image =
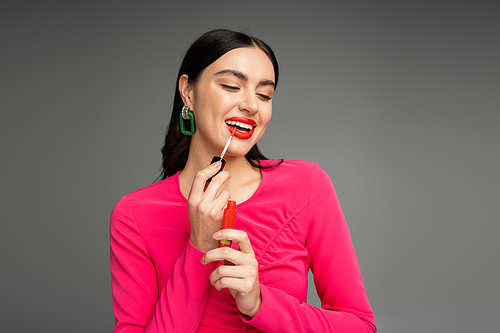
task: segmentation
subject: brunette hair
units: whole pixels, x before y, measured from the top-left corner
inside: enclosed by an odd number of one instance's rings
[[[179,91],[178,84],[180,77],[185,74],[188,75],[189,82],[195,83],[203,70],[227,52],[234,49],[244,47],[256,47],[263,51],[269,58],[273,64],[275,76],[275,88],[278,82],[279,72],[278,63],[273,51],[266,43],[255,37],[239,32],[223,29],[217,29],[209,31],[202,35],[190,46],[185,55],[177,76],[176,83],[176,88],[170,121],[166,134],[164,144],[161,150],[163,158],[162,163],[162,169],[159,179],[164,179],[183,169],[188,159],[191,137],[182,135],[180,131],[180,120],[179,115],[184,104]],[[253,166],[259,168],[269,168],[260,165],[259,161],[267,159],[255,144],[245,156],[248,162]]]

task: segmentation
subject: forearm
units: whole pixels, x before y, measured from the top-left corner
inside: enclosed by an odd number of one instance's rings
[[[144,333],[175,332],[195,332],[198,326],[209,295],[210,287],[209,279],[210,273],[216,268],[216,263],[209,265],[202,265],[200,261],[204,254],[188,242],[175,267],[172,275],[161,293],[154,313]]]
[[[163,256],[156,259],[171,263],[171,270],[165,271],[165,264],[162,273],[149,252],[137,223],[133,219],[131,210],[127,200],[123,199],[117,204],[111,218],[110,259],[113,299],[113,309],[116,323],[115,332],[169,332],[173,331],[194,332],[198,325],[207,299],[210,286],[209,275],[214,270],[216,265],[201,265],[202,252],[193,247],[187,239],[176,243],[179,248],[169,250],[166,246]]]
[[[360,318],[365,314],[356,314],[352,312],[346,312],[341,309],[335,310],[326,310],[317,308],[305,303],[300,303],[296,298],[285,293],[279,290],[261,285],[262,303],[258,313],[248,321],[248,317],[241,317],[245,322],[267,333],[277,333],[286,331],[290,333],[301,332],[305,332],[366,333],[372,333],[376,332],[375,327],[369,322]]]
[[[130,279],[138,280],[132,275],[151,274],[145,266],[142,271],[128,272],[112,270],[113,282],[114,311],[117,323],[115,332],[142,332],[149,333],[172,332],[195,332],[207,301],[210,286],[209,277],[216,265],[201,265],[200,260],[203,255],[188,242],[185,248],[178,259],[171,276],[160,293],[156,296],[157,285],[150,284],[139,285]]]

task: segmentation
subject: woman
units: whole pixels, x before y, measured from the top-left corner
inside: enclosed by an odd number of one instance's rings
[[[269,161],[261,154],[256,145],[271,119],[273,94],[278,81],[278,64],[273,52],[264,42],[244,34],[226,30],[213,30],[199,37],[187,52],[179,72],[172,114],[163,149],[163,180],[125,196],[116,205],[111,218],[111,266],[116,332],[376,332],[373,313],[369,305],[348,229],[330,179],[322,169],[314,163],[298,161]],[[223,210],[229,198],[239,203],[235,229],[220,230]],[[322,301],[322,310],[306,304],[308,273],[309,268],[313,272],[318,293]],[[223,172],[219,161],[206,167],[213,156],[219,156],[235,126],[237,131],[224,157],[227,162]],[[233,240],[234,248],[218,248],[219,240]],[[206,180],[215,175],[208,185]]]

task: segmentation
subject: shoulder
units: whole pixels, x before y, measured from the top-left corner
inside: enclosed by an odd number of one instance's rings
[[[116,204],[113,210],[113,214],[119,212],[132,211],[136,208],[142,207],[146,207],[153,203],[180,200],[182,197],[178,188],[178,174],[177,174],[155,183],[136,190],[123,196]]]
[[[299,201],[307,201],[311,193],[324,192],[330,192],[333,185],[327,173],[316,163],[307,161],[295,160],[284,160],[281,164],[277,165],[280,161],[261,161],[261,165],[265,167],[276,165],[275,167],[262,169],[263,181],[263,187],[269,195],[276,195],[278,192],[281,199],[292,201],[299,205]]]
[[[262,170],[268,174],[272,177],[282,177],[286,179],[290,179],[292,178],[299,182],[306,182],[314,178],[330,178],[327,174],[317,163],[308,161],[298,160],[284,160],[280,165],[278,160],[268,160],[264,161],[261,161],[261,165],[265,167],[276,165],[276,167]]]

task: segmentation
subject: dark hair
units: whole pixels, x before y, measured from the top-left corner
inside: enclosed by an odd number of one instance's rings
[[[244,47],[256,47],[263,51],[269,58],[273,64],[275,76],[275,86],[278,82],[279,70],[277,60],[271,48],[264,42],[259,39],[243,33],[222,29],[216,29],[208,32],[199,37],[190,47],[187,51],[182,62],[176,81],[176,88],[170,121],[166,134],[164,144],[161,150],[163,156],[162,165],[162,171],[159,178],[164,179],[183,169],[188,159],[191,137],[182,135],[180,131],[180,124],[179,115],[184,104],[179,91],[178,84],[179,80],[182,75],[187,74],[190,82],[196,82],[203,70],[227,52],[234,49]],[[256,143],[245,156],[248,162],[253,166],[259,168],[267,168],[260,165],[259,160],[268,160],[261,152]]]

